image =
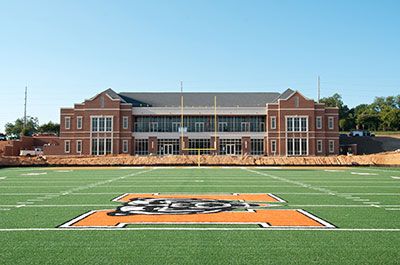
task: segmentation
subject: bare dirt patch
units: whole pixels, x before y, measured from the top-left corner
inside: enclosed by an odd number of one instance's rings
[[[200,161],[202,166],[352,166],[357,165],[370,166],[374,165],[387,166],[400,166],[400,152],[388,152],[370,155],[338,156],[316,157],[267,157],[245,156],[201,156]],[[198,162],[198,156],[141,156],[115,155],[113,156],[104,156],[100,157],[88,156],[60,156],[34,157],[30,158],[22,157],[0,157],[0,166],[26,166],[30,165],[73,166],[146,166],[195,166]]]

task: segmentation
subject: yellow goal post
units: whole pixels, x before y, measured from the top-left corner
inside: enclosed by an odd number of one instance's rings
[[[217,130],[218,126],[217,117],[217,98],[218,97],[214,96],[214,140],[213,147],[209,148],[189,148],[185,146],[184,137],[184,109],[184,97],[185,96],[181,95],[181,123],[179,127],[179,128],[181,132],[181,150],[184,151],[197,151],[198,159],[198,166],[200,166],[200,152],[203,151],[216,151],[217,149]]]

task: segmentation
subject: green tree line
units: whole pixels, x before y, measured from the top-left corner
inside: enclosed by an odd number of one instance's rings
[[[330,97],[322,98],[320,101],[324,103],[328,106],[335,107],[335,106],[339,108],[339,126],[341,131],[347,131],[355,129],[362,129],[374,131],[396,131],[400,130],[400,95],[384,97],[376,97],[374,101],[370,104],[361,104],[353,108],[349,108],[343,101],[341,95],[336,93]]]
[[[12,135],[18,136],[22,134],[26,136],[30,136],[36,133],[55,133],[58,135],[60,130],[60,126],[58,123],[54,123],[50,121],[47,123],[40,125],[37,117],[30,117],[28,116],[26,120],[26,124],[24,127],[24,119],[22,118],[17,119],[17,120],[12,123],[10,122],[5,125],[5,132],[6,134],[11,136]]]

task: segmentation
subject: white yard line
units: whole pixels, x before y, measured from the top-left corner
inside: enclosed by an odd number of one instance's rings
[[[22,207],[38,207],[34,205],[26,205],[29,204],[33,204],[35,200],[39,199],[40,200],[47,199],[45,200],[50,199],[65,195],[67,195],[75,191],[85,190],[109,183],[122,179],[123,179],[137,175],[154,170],[155,169],[148,169],[150,170],[146,170],[133,173],[122,176],[117,177],[102,181],[100,181],[86,185],[79,186],[72,189],[53,194],[46,195],[45,197],[38,197],[30,199],[25,200],[27,201],[22,202],[18,202],[16,203],[18,204],[13,206],[17,208]],[[50,187],[54,187],[56,186],[52,186]]]
[[[339,197],[344,197],[338,192],[334,191],[324,188],[327,187],[335,187],[333,186],[322,186],[318,187],[298,181],[290,180],[283,177],[281,177],[274,175],[245,168],[241,168],[244,170],[269,177],[284,182],[296,185],[301,187],[306,188],[313,190],[322,192],[331,195],[335,195]],[[356,201],[361,199],[360,197],[356,197],[348,196],[344,198],[346,199]],[[377,205],[373,203],[370,203],[369,206],[376,207],[378,208],[382,206],[378,205]],[[354,186],[357,187],[368,187],[366,186]],[[344,186],[347,187],[353,187],[351,186]],[[335,186],[338,187],[340,186]],[[392,187],[394,186],[389,186]]]
[[[371,171],[386,172],[391,172],[400,173],[400,170],[389,170],[385,169],[369,168],[357,168],[357,170],[364,170]]]
[[[196,185],[161,185],[163,184],[158,185],[154,184],[155,185],[131,185],[137,187],[166,187],[238,187],[243,188],[243,185],[204,185],[200,184]],[[389,186],[384,185],[380,186],[375,186],[357,185],[359,186],[341,185],[329,186],[323,185],[325,186],[319,186],[319,188],[400,188],[400,186],[391,185]],[[0,186],[0,188],[53,188],[55,187],[59,188],[72,187],[76,186],[53,186]],[[274,185],[245,185],[245,187],[258,187],[289,188],[293,188],[301,185],[295,185],[290,186]],[[125,186],[109,186],[103,187],[98,185],[104,185],[109,182],[105,180],[103,184],[96,185],[96,187],[101,188],[127,188],[131,187],[127,185]],[[303,188],[309,188],[310,184],[303,183]]]

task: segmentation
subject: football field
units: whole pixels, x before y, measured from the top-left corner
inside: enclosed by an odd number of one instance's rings
[[[400,264],[400,168],[355,167],[341,168],[238,168],[229,167],[175,168],[150,167],[136,168],[131,167],[117,168],[49,168],[0,168],[0,264],[220,264]]]

